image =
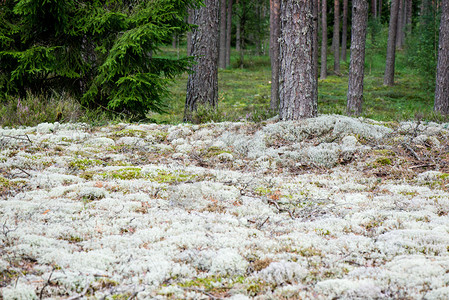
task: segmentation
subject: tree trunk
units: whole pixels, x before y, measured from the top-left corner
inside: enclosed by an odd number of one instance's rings
[[[315,106],[315,117],[317,114],[318,92],[318,76],[319,78],[318,69],[319,43],[319,34],[318,36],[319,28],[319,21],[318,23],[320,6],[319,5],[319,0],[310,0],[312,5],[313,33],[312,45],[313,49],[313,61],[312,61],[314,84],[315,82],[314,92],[312,95],[312,102]]]
[[[189,56],[191,55],[192,45],[192,31],[189,31],[187,34],[187,55]],[[188,9],[188,23],[191,24],[193,23],[193,11],[192,9]]]
[[[442,1],[441,5],[442,9],[439,36],[439,40],[438,61],[437,66],[436,85],[435,94],[434,111],[445,115],[449,115],[449,1]]]
[[[322,9],[321,15],[322,21],[322,33],[321,52],[321,68],[320,75],[321,79],[323,79],[327,78],[327,49],[328,45],[327,28],[327,0],[320,0],[322,1],[321,5],[322,5],[321,9]]]
[[[372,0],[371,3],[371,8],[372,16],[373,18],[377,18],[377,0]]]
[[[384,78],[384,85],[389,86],[395,85],[394,84],[395,58],[396,43],[397,25],[398,21],[399,5],[399,0],[392,0],[390,14],[389,30],[387,48],[386,64]]]
[[[218,101],[218,71],[217,67],[218,51],[218,18],[219,4],[218,0],[204,0],[205,6],[195,10],[193,16],[193,23],[198,26],[192,31],[192,54],[195,58],[196,63],[192,67],[192,73],[188,75],[186,102],[184,116],[184,121],[193,121],[193,112],[197,110],[198,104],[215,108]]]
[[[407,14],[406,23],[407,36],[410,37],[412,32],[412,23],[413,5],[413,1],[411,0],[406,0],[407,4],[407,9],[406,16]]]
[[[349,72],[347,100],[347,111],[348,115],[359,115],[362,113],[364,78],[365,50],[368,15],[368,2],[365,0],[353,0],[352,17],[352,26],[351,49],[350,65]]]
[[[316,5],[316,1],[304,0],[298,0],[294,1],[282,1],[280,13],[281,17],[281,38],[282,42],[280,45],[280,120],[295,120],[317,116],[317,104],[315,100],[317,97],[317,80],[315,72],[316,68],[314,65],[315,60],[314,56],[316,52],[314,43],[315,39],[316,23],[314,19],[314,5]]]
[[[227,17],[227,21],[226,40],[226,66],[227,68],[230,64],[231,48],[231,40],[232,20],[232,10],[233,0],[228,0]]]
[[[219,48],[218,65],[221,69],[226,67],[226,0],[220,0],[220,19],[219,23],[220,28],[219,37],[220,35],[219,44]]]
[[[334,57],[334,71],[337,75],[340,74],[340,64],[339,47],[340,43],[339,39],[340,25],[340,18],[339,13],[340,9],[339,4],[339,0],[334,0],[334,16],[333,37],[333,44],[332,42],[333,47]]]
[[[382,0],[379,0],[378,9],[378,17],[381,23],[381,19],[382,11],[383,4]]]
[[[236,30],[236,51],[240,52],[241,48],[241,16],[239,15],[237,15]],[[236,4],[237,8],[240,8],[239,1],[240,0],[236,0]]]
[[[404,0],[399,0],[399,8],[397,24],[396,43],[396,49],[402,49],[403,47],[403,30],[404,10]]]
[[[271,69],[271,94],[270,109],[273,111],[278,108],[279,100],[279,48],[280,26],[280,0],[270,0],[270,47]]]
[[[348,0],[343,0],[343,14],[342,33],[342,41],[341,56],[341,60],[346,61],[347,59],[347,35],[348,27],[347,29],[348,9]]]

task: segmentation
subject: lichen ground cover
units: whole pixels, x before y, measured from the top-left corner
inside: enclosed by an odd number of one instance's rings
[[[45,124],[24,128],[0,128],[0,299],[222,299],[329,299],[334,298],[357,299],[449,299],[449,124],[417,122],[385,123],[333,115],[323,115],[316,118],[298,122],[220,123],[197,125],[120,124],[97,128],[82,124]]]

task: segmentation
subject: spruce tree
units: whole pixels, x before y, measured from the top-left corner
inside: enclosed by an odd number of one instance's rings
[[[155,0],[151,1],[107,0],[86,1],[80,0],[6,0],[0,2],[0,17],[2,21],[0,27],[0,96],[2,100],[9,96],[25,96],[27,92],[38,94],[54,91],[68,92],[81,100],[84,105],[91,107],[100,107],[141,118],[148,111],[162,112],[164,108],[164,97],[169,80],[188,69],[192,62],[190,58],[172,59],[158,57],[159,47],[171,39],[172,34],[179,34],[188,30],[189,26],[185,21],[188,7],[199,7],[201,0]]]

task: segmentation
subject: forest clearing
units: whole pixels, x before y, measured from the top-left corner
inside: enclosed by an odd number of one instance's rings
[[[335,115],[323,115],[316,118],[292,122],[230,122],[195,125],[122,124],[94,127],[84,124],[41,124],[37,126],[0,130],[0,240],[0,257],[1,294],[4,299],[216,299],[232,297],[231,299],[353,298],[374,299],[410,298],[445,299],[449,297],[449,245],[447,216],[449,209],[449,124],[422,122],[384,123]]]

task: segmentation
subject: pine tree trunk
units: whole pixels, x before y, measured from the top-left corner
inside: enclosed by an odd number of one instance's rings
[[[193,23],[199,27],[193,29],[192,36],[192,54],[195,58],[196,63],[192,67],[192,73],[188,75],[186,102],[184,116],[184,121],[192,121],[193,118],[192,113],[197,110],[198,105],[203,105],[215,108],[218,101],[218,70],[217,66],[218,54],[218,20],[219,4],[218,0],[204,0],[205,6],[193,11]]]
[[[359,115],[362,113],[364,78],[365,50],[368,15],[368,2],[365,0],[353,0],[352,17],[352,26],[351,49],[350,65],[349,72],[347,100],[347,111],[348,115]]]
[[[191,55],[192,45],[192,31],[189,31],[187,34],[187,55],[189,56]],[[191,24],[193,23],[193,11],[192,9],[188,9],[188,23]]]
[[[339,39],[340,29],[340,18],[339,13],[340,9],[339,2],[341,0],[334,0],[334,16],[333,37],[333,41],[332,46],[333,44],[334,62],[334,71],[337,75],[340,74],[340,62],[339,49],[340,43]]]
[[[226,40],[226,66],[227,68],[230,64],[231,48],[231,40],[232,20],[232,10],[233,0],[228,0],[227,17],[227,21]]]
[[[327,49],[328,45],[327,28],[327,0],[322,0],[321,14],[322,22],[322,31],[321,52],[321,68],[320,75],[321,79],[323,79],[327,78]]]
[[[396,43],[396,49],[402,49],[403,47],[403,30],[404,10],[404,0],[399,0],[399,8],[397,24]]]
[[[279,100],[279,48],[280,26],[280,0],[270,0],[270,47],[271,69],[271,94],[270,108],[273,112],[278,108]]]
[[[439,38],[438,61],[437,66],[436,85],[435,94],[434,111],[445,115],[449,115],[449,1],[442,1],[441,5],[442,9],[441,20],[440,25]]]
[[[219,44],[219,48],[218,65],[221,69],[226,67],[226,0],[220,0],[220,19],[219,23],[220,28],[219,37],[220,35]]]
[[[396,42],[397,28],[399,8],[399,0],[392,0],[390,14],[389,30],[387,48],[386,64],[384,78],[384,85],[389,86],[395,85],[394,84],[395,58]]]
[[[382,0],[379,0],[378,9],[378,17],[381,22],[382,10],[383,4]]]
[[[346,61],[347,59],[347,35],[348,27],[347,29],[348,9],[348,0],[343,0],[343,14],[342,33],[342,41],[341,56],[341,60]]]
[[[312,42],[313,52],[313,62],[312,60],[313,74],[314,82],[316,83],[315,92],[314,90],[312,101],[315,105],[315,115],[317,114],[318,92],[318,79],[319,75],[318,68],[319,46],[319,21],[318,23],[320,6],[319,4],[319,0],[311,0],[312,9],[313,29],[313,38]]]
[[[236,28],[236,51],[240,52],[241,46],[241,17],[239,16],[237,17]],[[237,8],[240,8],[239,1],[240,0],[236,0],[236,4]]]
[[[373,18],[377,18],[377,0],[372,0],[371,3],[371,8],[372,16]]]
[[[317,97],[317,80],[315,72],[316,68],[314,65],[315,61],[314,56],[316,52],[314,43],[316,31],[316,22],[314,19],[314,5],[316,5],[316,1],[304,0],[298,0],[294,1],[282,1],[280,13],[281,17],[281,32],[280,57],[280,119],[285,120],[295,120],[317,116],[317,104],[315,100]]]
[[[407,14],[406,22],[406,26],[407,34],[408,38],[411,34],[412,32],[412,23],[413,5],[413,1],[411,0],[406,0],[407,4],[407,9],[406,16]]]

